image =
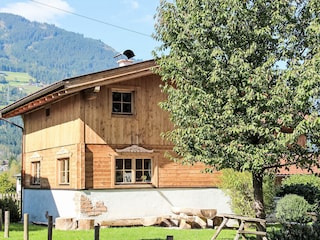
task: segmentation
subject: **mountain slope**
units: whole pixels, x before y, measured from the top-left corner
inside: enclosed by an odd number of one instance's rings
[[[39,82],[47,84],[63,79],[74,76],[102,70],[117,66],[115,59],[113,58],[117,53],[114,49],[100,41],[87,38],[80,34],[69,32],[49,24],[35,22],[31,22],[24,18],[16,15],[4,13],[0,13],[0,71],[25,72],[29,74]]]

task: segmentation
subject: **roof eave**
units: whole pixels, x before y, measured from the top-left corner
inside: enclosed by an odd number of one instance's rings
[[[11,116],[7,116],[8,114],[9,113],[17,108],[18,108],[35,100],[36,99],[40,98],[54,92],[58,91],[59,89],[63,89],[65,85],[65,83],[64,81],[60,81],[51,85],[29,95],[20,99],[17,101],[1,109],[0,110],[0,118],[4,118],[13,117]]]
[[[75,93],[95,86],[106,85],[114,83],[132,79],[132,78],[144,76],[152,74],[151,68],[156,67],[155,60],[149,60],[147,61],[141,62],[125,66],[84,75],[63,80],[55,83],[38,91],[23,98],[11,104],[0,110],[0,118],[8,118],[24,114],[25,113],[61,98],[68,96]],[[90,77],[95,75],[99,76],[97,79],[93,80]],[[88,76],[90,79],[92,80],[88,80]]]

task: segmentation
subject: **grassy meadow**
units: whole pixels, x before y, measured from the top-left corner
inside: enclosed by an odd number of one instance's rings
[[[37,86],[30,84],[30,80],[31,81],[35,82],[35,79],[28,74],[26,73],[20,72],[16,72],[0,71],[0,73],[4,75],[6,80],[8,81],[8,84],[4,84],[0,83],[0,88],[3,87],[5,87],[7,85],[14,87],[21,88],[28,94],[29,94],[36,91],[37,90],[41,88]]]
[[[1,108],[13,102],[26,95],[28,95],[42,88],[44,86],[38,86],[40,85],[36,84],[36,80],[28,74],[26,73],[20,72],[16,72],[0,71],[0,74],[1,78],[5,78],[6,82],[4,81],[0,81],[0,108]],[[16,92],[12,93],[13,88],[18,88],[18,92]]]
[[[100,240],[165,240],[168,235],[173,236],[175,240],[210,240],[216,230],[210,229],[191,229],[185,230],[160,227],[114,227],[110,228],[100,228]],[[94,230],[70,230],[66,231],[53,229],[52,236],[53,240],[69,239],[76,240],[94,240]],[[29,240],[43,240],[47,239],[48,233],[47,227],[30,224],[29,227]],[[19,223],[11,223],[9,229],[9,239],[16,240],[23,240],[24,233],[23,228],[23,224]],[[224,229],[220,234],[218,239],[233,239],[235,235],[235,230]],[[4,239],[4,235],[2,231],[0,234],[0,239]]]

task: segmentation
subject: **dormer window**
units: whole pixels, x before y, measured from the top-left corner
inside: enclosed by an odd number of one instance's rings
[[[112,91],[112,113],[115,114],[121,114],[128,115],[133,114],[133,92]]]

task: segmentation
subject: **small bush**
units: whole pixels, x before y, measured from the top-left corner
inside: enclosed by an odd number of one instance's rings
[[[311,212],[315,211],[315,205],[312,205],[307,202],[304,198],[295,194],[288,194],[278,201],[276,208],[276,216],[278,220],[282,223],[290,222],[303,223],[307,223],[311,221],[311,217],[306,213]]]
[[[1,208],[3,212],[2,215],[4,219],[4,212],[6,211],[10,211],[10,222],[18,222],[20,219],[20,215],[18,203],[14,200],[10,198],[3,198],[5,199],[0,199],[0,210]]]
[[[279,229],[268,232],[268,239],[271,240],[313,240],[320,239],[320,225],[317,221],[315,224],[309,225],[304,224],[302,225],[297,224],[291,225],[284,225]]]

